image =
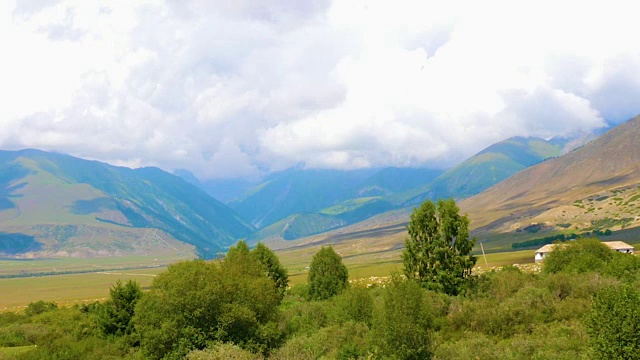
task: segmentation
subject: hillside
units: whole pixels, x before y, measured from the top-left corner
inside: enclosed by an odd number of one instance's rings
[[[44,254],[89,256],[94,255],[114,255],[133,252],[145,253],[164,248],[170,251],[185,251],[185,243],[195,247],[201,256],[212,256],[239,238],[249,235],[254,229],[230,209],[196,187],[177,177],[156,168],[132,169],[112,166],[101,162],[84,160],[65,155],[44,152],[36,150],[24,150],[14,152],[0,151],[0,251],[13,255],[26,252],[36,252]]]
[[[359,222],[391,210],[413,206],[429,198],[447,197],[462,198],[474,195],[527,167],[563,153],[569,141],[564,139],[545,140],[536,138],[515,137],[492,145],[450,170],[388,168],[377,171],[368,170],[362,171],[310,170],[295,168],[272,176],[239,199],[229,205],[262,230],[252,236],[256,241],[276,237],[291,239],[312,235]],[[292,217],[297,228],[305,231],[284,232]]]
[[[173,174],[198,187],[215,199],[226,204],[238,198],[250,189],[260,183],[256,180],[242,178],[222,179],[210,179],[201,181],[194,176],[190,171],[183,169],[178,169],[173,172]]]
[[[640,141],[640,117],[636,117],[606,133],[597,139],[561,157],[550,159],[520,172],[486,191],[461,203],[462,209],[470,214],[473,226],[478,229],[478,233],[489,232],[505,232],[516,231],[536,223],[554,230],[569,227],[584,229],[598,227],[602,228],[603,222],[610,224],[604,227],[615,229],[640,225],[640,200]]]
[[[405,169],[391,168],[380,170],[357,170],[349,171],[318,169],[307,169],[296,167],[267,177],[262,183],[251,189],[240,198],[228,204],[232,208],[258,228],[263,228],[275,223],[292,215],[321,212],[325,209],[337,206],[355,199],[384,196],[407,190],[418,185],[430,182],[443,172],[441,170],[425,169]],[[341,210],[335,209],[327,215],[334,215],[345,212],[345,208]],[[348,210],[356,210],[351,206]],[[385,206],[382,212],[389,208]],[[360,218],[361,214],[354,216]]]
[[[409,199],[406,204],[417,204],[428,198],[432,199],[453,197],[459,199],[476,195],[492,186],[526,168],[536,164],[548,158],[560,156],[564,151],[569,141],[565,139],[555,139],[547,140],[536,138],[513,137],[490,146],[486,148],[440,176],[431,183],[425,185],[417,190],[404,195],[405,199]]]

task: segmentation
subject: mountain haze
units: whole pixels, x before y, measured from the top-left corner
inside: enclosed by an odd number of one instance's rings
[[[240,198],[228,204],[232,208],[258,228],[263,228],[296,214],[318,213],[325,209],[341,205],[346,202],[362,199],[373,200],[429,182],[442,173],[442,170],[424,169],[407,169],[391,168],[380,170],[373,169],[348,171],[320,169],[305,169],[301,167],[296,167],[267,177],[262,183],[251,189]],[[344,212],[347,208],[343,207],[325,215],[334,215]]]
[[[249,235],[254,229],[234,212],[196,187],[177,177],[156,168],[129,169],[63,155],[35,150],[0,151],[0,230],[3,234],[0,239],[6,249],[18,238],[31,240],[30,245],[13,250],[14,253],[37,250],[47,253],[90,255],[124,253],[135,251],[151,251],[158,246],[167,248],[184,247],[184,243],[194,246],[201,256],[210,257],[239,238]],[[155,243],[144,245],[139,242],[148,240]]]
[[[229,205],[260,229],[250,238],[257,240],[278,237],[289,240],[316,234],[353,224],[395,209],[414,206],[428,198],[435,199],[441,197],[465,198],[477,194],[527,167],[549,158],[561,155],[570,142],[565,139],[545,139],[515,137],[492,145],[448,171],[429,169],[389,168],[378,170],[339,171],[333,170],[309,170],[299,167],[275,174],[240,198]]]

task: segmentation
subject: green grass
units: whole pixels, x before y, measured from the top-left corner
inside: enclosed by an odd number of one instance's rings
[[[27,345],[29,346],[8,347],[0,347],[0,359],[3,359],[5,355],[6,356],[13,356],[24,353],[32,349],[34,349],[34,345]]]
[[[380,199],[380,197],[362,197],[348,200],[341,203],[337,205],[321,210],[320,213],[328,215],[337,215],[348,212],[354,210],[358,208],[364,204],[373,200]]]

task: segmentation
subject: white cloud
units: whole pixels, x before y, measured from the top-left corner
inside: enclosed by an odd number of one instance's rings
[[[0,75],[0,94],[3,104],[0,145],[5,148],[38,147],[121,164],[162,166],[167,169],[188,168],[201,177],[253,176],[303,162],[312,167],[357,168],[376,166],[450,165],[492,143],[510,136],[554,136],[585,132],[622,121],[640,112],[640,45],[635,37],[633,5],[620,0],[602,5],[588,2],[430,1],[279,1],[199,1],[149,0],[124,2],[69,0],[44,0],[33,2],[4,2],[0,7],[0,43],[4,44]]]

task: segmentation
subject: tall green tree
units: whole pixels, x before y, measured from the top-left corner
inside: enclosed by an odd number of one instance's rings
[[[459,209],[453,199],[444,200],[440,199],[435,205],[431,200],[425,201],[421,206],[413,211],[408,228],[409,238],[405,240],[405,248],[402,254],[405,275],[410,279],[414,279],[421,283],[423,287],[453,295],[460,293],[465,287],[468,279],[471,275],[471,271],[477,259],[471,252],[475,244],[475,238],[470,239],[468,229],[469,221],[467,217],[459,214]]]
[[[313,256],[308,276],[309,292],[309,298],[316,300],[320,300],[327,299],[342,292],[348,285],[348,271],[341,258],[334,250],[331,246],[323,247]]]
[[[97,322],[100,329],[105,335],[112,335],[119,336],[131,334],[133,329],[132,319],[134,315],[134,310],[137,303],[143,295],[143,291],[137,282],[133,280],[129,280],[124,285],[119,279],[116,284],[110,288],[110,296],[108,300],[100,306],[98,313]]]
[[[281,264],[277,256],[265,245],[259,242],[258,245],[251,251],[251,255],[255,257],[260,263],[264,272],[269,279],[273,280],[275,286],[282,298],[288,285],[288,276],[287,271]]]

